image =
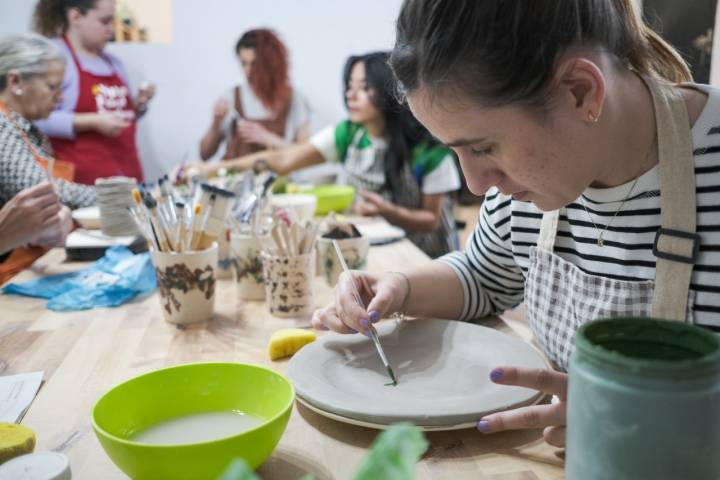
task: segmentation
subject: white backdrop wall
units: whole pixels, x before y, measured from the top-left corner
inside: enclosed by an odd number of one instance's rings
[[[347,56],[374,50],[391,48],[394,37],[394,22],[402,0],[365,0],[361,2],[322,0],[173,0],[173,44],[119,44],[110,46],[109,50],[123,60],[133,84],[137,86],[141,80],[147,79],[156,83],[158,92],[149,112],[139,123],[138,143],[147,178],[151,179],[170,169],[185,157],[192,159],[196,156],[200,137],[209,124],[212,105],[221,92],[238,81],[241,74],[233,52],[235,43],[241,33],[250,28],[267,27],[275,29],[289,46],[291,58],[291,76],[294,86],[307,96],[313,110],[311,127],[314,131],[344,118],[345,112],[341,94],[341,70]],[[28,31],[35,0],[0,0],[0,35]]]

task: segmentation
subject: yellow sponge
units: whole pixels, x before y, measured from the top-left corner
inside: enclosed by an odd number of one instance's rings
[[[30,429],[21,425],[6,423],[0,423],[0,464],[18,456],[33,452],[36,442],[36,438],[34,432]]]
[[[272,333],[268,347],[269,353],[271,360],[275,360],[285,357],[291,356],[302,348],[303,346],[316,340],[316,335],[313,331],[302,329],[282,329]]]

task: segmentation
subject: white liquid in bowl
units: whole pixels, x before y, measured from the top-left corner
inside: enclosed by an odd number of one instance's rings
[[[130,440],[138,443],[172,445],[197,443],[216,440],[222,438],[235,435],[251,429],[261,424],[264,420],[255,416],[236,411],[226,411],[222,412],[208,412],[188,415],[167,420],[151,426],[132,436]]]

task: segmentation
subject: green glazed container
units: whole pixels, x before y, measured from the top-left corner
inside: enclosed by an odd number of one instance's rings
[[[251,468],[256,468],[271,454],[285,430],[294,403],[294,389],[285,377],[273,371],[256,365],[233,363],[198,363],[165,368],[132,379],[114,387],[97,402],[92,413],[93,427],[102,447],[116,465],[131,478],[137,480],[216,479],[236,457],[244,459]],[[130,440],[139,431],[165,420],[196,413],[229,411],[238,410],[266,420],[254,428],[232,436],[194,444],[166,445],[140,443]]]
[[[570,362],[568,396],[566,478],[570,480],[705,480],[720,479],[720,339],[710,331],[683,323],[639,318],[618,318],[587,323],[578,330],[575,350]]]

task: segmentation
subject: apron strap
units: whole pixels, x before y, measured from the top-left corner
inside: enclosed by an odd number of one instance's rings
[[[655,288],[652,309],[652,317],[683,321],[687,320],[687,301],[693,268],[699,252],[700,239],[696,232],[696,200],[693,149],[686,106],[681,95],[650,80],[645,80],[653,98],[657,123],[661,205],[661,227],[656,234],[653,251],[657,259],[656,266]]]
[[[542,217],[539,235],[537,243],[538,248],[549,252],[553,252],[556,238],[557,228],[560,212],[559,208],[558,210],[548,211],[544,212]]]

